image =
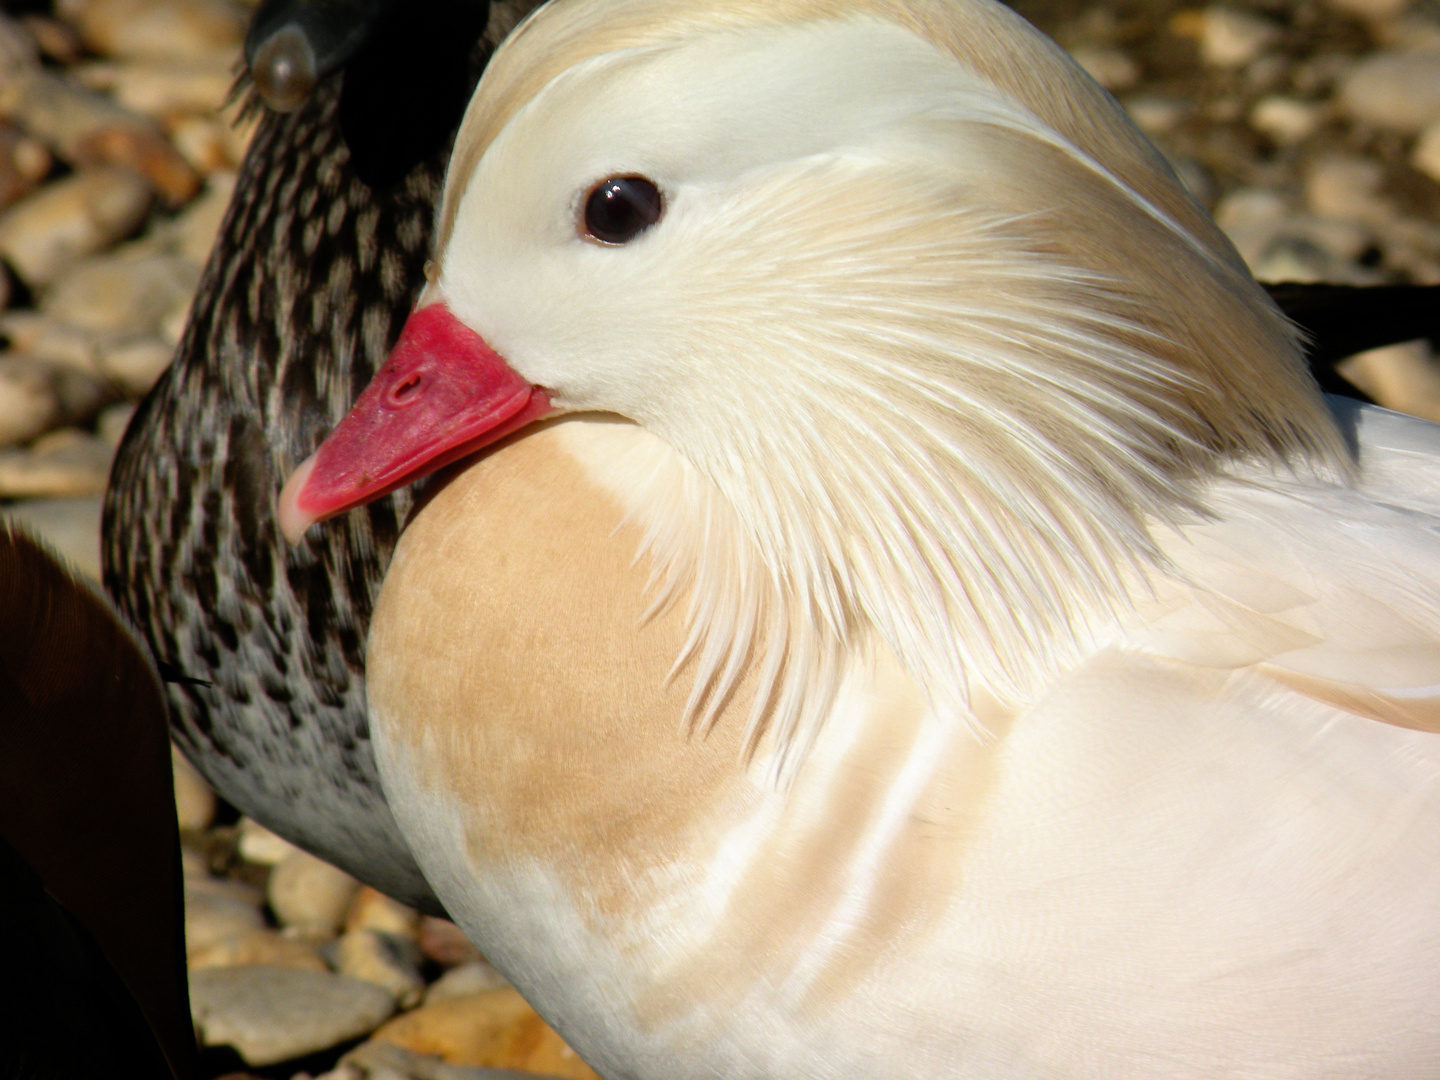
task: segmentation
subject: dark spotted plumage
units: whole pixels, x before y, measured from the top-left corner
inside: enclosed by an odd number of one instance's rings
[[[105,508],[105,585],[176,682],[169,683],[175,739],[229,801],[301,845],[404,900],[435,906],[392,820],[378,785],[364,713],[363,648],[370,610],[411,497],[402,492],[324,527],[294,549],[282,540],[273,518],[276,493],[291,468],[313,451],[386,356],[423,281],[432,211],[442,178],[443,154],[432,155],[388,191],[374,191],[355,176],[337,122],[340,82],[330,79],[294,114],[266,114],[256,133],[174,363],[140,407],[118,455]]]

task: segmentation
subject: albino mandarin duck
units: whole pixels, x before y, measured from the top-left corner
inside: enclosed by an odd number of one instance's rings
[[[621,1078],[1415,1078],[1440,1076],[1440,428],[1318,394],[1288,324],[1119,107],[1046,38],[992,0],[554,0],[521,26],[492,59],[466,115],[449,168],[430,281],[393,354],[346,420],[286,484],[278,515],[288,535],[488,446],[429,500],[402,536],[373,617],[366,659],[370,716],[384,795],[429,884],[470,937],[601,1074]]]

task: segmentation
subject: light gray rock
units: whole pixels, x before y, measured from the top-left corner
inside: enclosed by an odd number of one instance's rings
[[[68,498],[103,494],[113,450],[96,436],[77,429],[67,428],[44,435],[28,448],[0,451],[0,498]]]
[[[244,35],[246,14],[243,8],[226,0],[59,0],[56,11],[78,28],[87,46],[100,55],[124,58],[164,59],[188,59],[235,54]]]
[[[1275,23],[1251,12],[1223,6],[1211,6],[1205,10],[1200,41],[1200,51],[1203,62],[1210,66],[1222,68],[1242,67],[1256,59],[1267,48],[1279,39],[1281,31]]]
[[[303,934],[321,937],[333,937],[343,923],[347,910],[359,887],[357,881],[339,869],[297,848],[273,868],[269,880],[267,894],[271,908],[280,924]]]
[[[103,500],[97,496],[69,499],[36,499],[0,506],[0,518],[8,518],[20,522],[50,545],[78,571],[95,582],[100,581],[100,528]]]
[[[31,286],[48,284],[82,259],[97,252],[134,231],[144,219],[152,196],[146,181],[128,170],[105,167],[85,170],[44,187],[10,207],[0,217],[0,253]]]
[[[191,261],[179,255],[155,254],[136,256],[121,254],[98,256],[76,265],[55,283],[44,299],[41,310],[49,318],[94,334],[133,335],[154,331],[171,310],[187,301],[198,283],[199,271]]]
[[[221,883],[205,879],[187,878],[185,882],[185,929],[187,954],[196,954],[230,937],[263,927],[264,921],[259,904],[245,899],[234,892],[221,888]]]
[[[231,1045],[248,1064],[256,1067],[274,1064],[319,1051],[373,1031],[394,1012],[394,1003],[388,992],[373,984],[340,976],[298,969],[255,967],[229,967],[194,971],[190,978],[192,1015],[203,1046]]]
[[[1359,62],[1342,80],[1338,89],[1338,100],[1350,117],[1368,124],[1404,133],[1418,133],[1433,121],[1440,118],[1440,55],[1393,51],[1370,56]]]
[[[503,988],[509,985],[508,981],[488,963],[482,960],[474,960],[462,964],[449,970],[427,988],[423,1003],[430,1004],[452,998],[461,997]]]
[[[100,349],[100,367],[103,374],[111,379],[131,398],[140,398],[146,394],[169,365],[174,355],[174,347],[157,335],[144,334],[101,343]]]
[[[425,991],[425,983],[418,970],[421,956],[414,940],[366,928],[349,930],[325,946],[323,953],[338,973],[375,984],[387,990],[403,1010],[419,1004]]]

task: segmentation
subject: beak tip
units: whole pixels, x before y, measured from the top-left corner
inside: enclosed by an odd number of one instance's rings
[[[280,493],[277,506],[277,522],[282,533],[289,543],[298,546],[303,540],[305,532],[321,518],[319,516],[300,508],[300,498],[315,467],[316,455],[312,455],[303,462],[291,473]]]

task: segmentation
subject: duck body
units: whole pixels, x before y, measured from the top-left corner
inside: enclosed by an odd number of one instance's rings
[[[459,924],[600,1073],[616,1077],[1432,1077],[1440,1067],[1434,911],[1440,898],[1440,549],[1440,438],[1432,425],[1321,398],[1289,329],[1218,231],[1109,98],[1031,27],[987,0],[559,0],[526,22],[492,60],[459,132],[437,227],[436,272],[392,355],[342,424],[286,484],[278,515],[287,534],[480,450],[412,519],[386,578],[367,646],[369,704],[383,789],[425,876]]]
[[[363,646],[371,604],[411,497],[404,491],[300,550],[281,542],[266,492],[307,453],[384,356],[422,276],[429,217],[440,185],[443,155],[419,165],[397,187],[376,194],[355,175],[338,124],[340,81],[330,79],[299,112],[267,115],[256,133],[175,361],[137,411],[118,454],[105,504],[104,553],[106,587],[166,671],[175,741],[225,799],[295,842],[399,898],[434,909],[434,903],[390,815],[376,776],[364,717]]]
[[[448,912],[605,1077],[1218,1077],[1431,1077],[1440,1065],[1433,990],[1440,943],[1433,918],[1440,882],[1440,740],[1286,687],[1340,673],[1344,658],[1245,662],[1359,612],[1351,632],[1383,647],[1404,618],[1364,583],[1439,568],[1431,532],[1401,570],[1374,566],[1374,541],[1436,526],[1438,506],[1393,499],[1423,475],[1440,480],[1440,429],[1368,407],[1352,413],[1372,490],[1317,492],[1285,481],[1215,493],[1228,516],[1171,538],[1175,562],[1210,579],[1156,581],[1157,601],[1123,635],[1068,671],[1030,708],[988,720],[986,739],[935,716],[921,689],[886,651],[853,657],[838,700],[792,788],[780,792],[742,764],[747,686],[701,740],[676,731],[688,685],[664,678],[686,635],[680,611],[641,623],[651,597],[627,490],[674,452],[636,427],[571,419],[527,437],[475,465],[438,495],[403,536],[375,618],[369,677],[378,756],[387,797]],[[1251,658],[1238,655],[1229,631],[1245,621]],[[464,566],[463,586],[435,569]]]

